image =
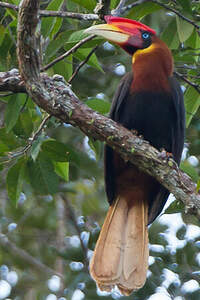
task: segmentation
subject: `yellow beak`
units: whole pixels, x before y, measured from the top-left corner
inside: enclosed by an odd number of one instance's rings
[[[127,42],[130,36],[130,35],[121,31],[120,30],[120,29],[113,25],[109,24],[101,24],[99,25],[95,25],[85,30],[84,32],[88,34],[94,34],[100,36],[101,36],[107,40],[118,44],[122,44]]]

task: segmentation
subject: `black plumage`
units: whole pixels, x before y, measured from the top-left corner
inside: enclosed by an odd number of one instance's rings
[[[172,77],[173,71],[173,59],[170,51],[166,44],[157,37],[154,30],[139,22],[118,17],[107,16],[105,19],[107,23],[90,27],[89,32],[103,37],[117,44],[132,56],[132,72],[127,74],[122,80],[115,95],[111,108],[110,117],[127,128],[136,131],[153,146],[159,150],[163,148],[172,155],[176,162],[180,163],[184,140],[185,115],[182,91],[177,81]],[[148,266],[148,235],[147,224],[152,222],[158,216],[167,200],[169,193],[157,180],[143,172],[133,164],[124,161],[117,152],[105,145],[105,178],[106,190],[110,206],[94,251],[93,257],[90,264],[90,272],[100,289],[110,291],[115,284],[123,295],[129,295],[134,290],[141,288],[145,283]]]
[[[159,150],[163,149],[172,154],[174,159],[179,166],[184,143],[185,114],[183,96],[183,95],[180,85],[174,77],[170,77],[169,80],[170,92],[165,91],[161,92],[144,91],[133,93],[131,91],[131,85],[133,81],[133,74],[132,72],[125,75],[121,81],[112,103],[110,114],[111,119],[121,124],[128,129],[135,130],[147,140],[153,146]],[[121,164],[128,167],[132,167],[129,162],[125,163],[119,157],[117,159],[121,161],[120,166],[114,161],[114,157],[118,156],[110,147],[106,145],[105,148],[105,179],[106,191],[109,203],[112,204],[115,198],[117,190],[116,184],[117,169],[122,168]],[[149,224],[159,215],[165,204],[169,194],[168,190],[151,177],[152,187],[151,195],[149,195]],[[145,175],[146,177],[150,177],[149,175]],[[134,185],[134,177],[132,183]],[[138,175],[140,172],[138,169]]]

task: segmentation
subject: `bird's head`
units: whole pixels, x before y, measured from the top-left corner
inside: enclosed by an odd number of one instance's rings
[[[132,55],[139,49],[143,49],[147,48],[152,44],[152,40],[156,34],[154,30],[147,26],[139,22],[125,18],[109,16],[105,16],[106,24],[95,25],[85,30],[86,33],[93,34],[104,37],[106,39],[120,46],[127,52]]]

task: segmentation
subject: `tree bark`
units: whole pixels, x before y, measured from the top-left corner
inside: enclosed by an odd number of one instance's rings
[[[150,145],[149,143],[113,121],[95,112],[82,103],[76,96],[69,86],[65,82],[61,76],[56,75],[51,78],[45,74],[40,74],[39,56],[35,33],[38,20],[39,1],[22,0],[19,11],[18,36],[18,55],[20,75],[17,76],[15,71],[15,83],[16,91],[24,91],[26,90],[35,103],[51,115],[55,116],[62,121],[78,127],[87,135],[105,142],[121,154],[124,160],[129,161],[135,165],[141,170],[153,176],[171,192],[173,193],[176,198],[184,203],[186,211],[194,214],[200,218],[200,196],[196,189],[196,184],[184,173],[179,170],[176,164],[172,159],[168,160],[164,155]],[[8,72],[0,74],[0,90],[5,91],[5,86],[10,90],[14,91],[14,85],[11,79],[13,75]],[[23,85],[20,81],[20,76],[23,79]]]

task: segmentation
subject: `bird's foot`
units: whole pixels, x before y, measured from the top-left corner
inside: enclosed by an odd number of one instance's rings
[[[173,159],[173,154],[169,152],[168,152],[163,148],[162,148],[160,153],[159,151],[158,158],[164,159],[162,160],[170,161],[168,160]]]
[[[134,129],[131,129],[131,131],[134,135],[138,135],[138,131]]]

